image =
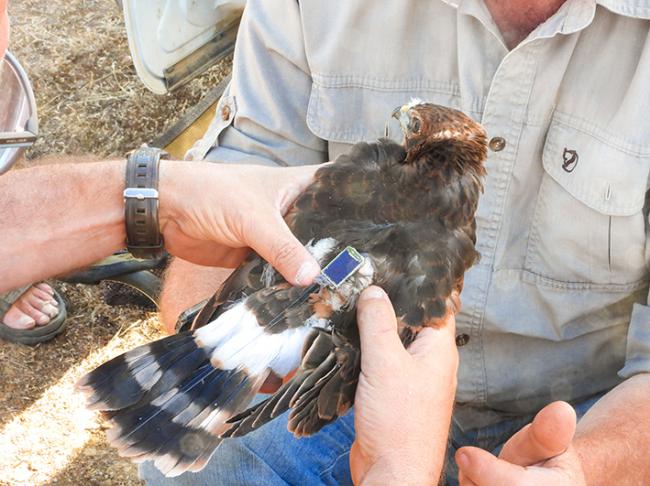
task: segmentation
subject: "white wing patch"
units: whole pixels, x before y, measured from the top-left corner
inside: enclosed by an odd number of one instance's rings
[[[236,304],[211,323],[196,330],[195,335],[198,344],[205,348],[212,349],[211,360],[214,367],[221,369],[245,369],[251,375],[255,376],[264,373],[269,368],[280,376],[284,376],[299,365],[302,346],[305,339],[310,330],[310,326],[288,329],[281,333],[268,333],[260,326],[254,314],[245,306],[244,301]]]
[[[198,345],[211,351],[211,362],[216,369],[245,369],[250,376],[264,376],[270,369],[280,376],[284,376],[299,365],[303,344],[312,327],[327,327],[328,321],[311,316],[302,327],[288,329],[280,333],[270,333],[260,326],[254,313],[246,307],[245,301],[240,301],[231,307],[214,321],[196,330],[194,334]],[[324,238],[315,242],[311,241],[305,246],[322,265],[328,263],[323,260],[335,249],[338,243],[334,238]],[[372,264],[368,268],[360,269],[359,274],[372,273]],[[354,285],[351,281],[345,290],[350,293],[355,293]],[[367,286],[365,276],[361,285]]]

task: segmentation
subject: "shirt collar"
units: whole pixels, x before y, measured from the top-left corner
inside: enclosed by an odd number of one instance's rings
[[[630,17],[650,20],[650,0],[597,0],[596,3],[613,12],[620,15]]]
[[[551,17],[541,24],[529,35],[528,40],[551,37],[557,34],[569,34],[585,28],[592,22],[595,12],[596,0],[567,0]],[[472,16],[481,22],[485,28],[503,42],[501,35],[489,12],[483,0],[440,0],[457,9],[459,13]]]
[[[643,19],[650,19],[650,0],[586,0],[579,3],[588,4],[597,4],[619,15]],[[463,4],[476,3],[480,3],[482,8],[485,8],[482,0],[440,0],[453,7],[458,8]],[[574,3],[570,0],[566,3]]]
[[[594,18],[597,4],[616,14],[629,17],[643,19],[650,19],[650,0],[567,0],[554,15],[538,26],[529,36],[528,40],[552,37],[557,34],[571,34],[579,31],[590,25]],[[459,13],[473,16],[483,24],[485,28],[502,41],[501,35],[490,14],[483,0],[440,0],[450,6],[457,9]]]

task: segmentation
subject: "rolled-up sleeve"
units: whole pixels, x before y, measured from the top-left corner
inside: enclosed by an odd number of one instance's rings
[[[283,166],[317,164],[327,160],[327,143],[314,135],[307,126],[306,119],[312,83],[308,62],[306,57],[299,6],[297,0],[276,0],[269,2],[262,0],[249,0],[245,9],[239,30],[233,64],[233,78],[217,106],[214,119],[203,138],[192,147],[185,158],[192,160],[208,160],[227,163],[246,163]]]

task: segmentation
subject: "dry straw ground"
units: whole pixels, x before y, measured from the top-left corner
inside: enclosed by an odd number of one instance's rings
[[[173,94],[161,97],[148,92],[139,82],[131,63],[121,14],[112,0],[9,0],[9,12],[12,25],[11,48],[28,71],[34,86],[39,109],[41,138],[30,152],[24,165],[38,164],[38,157],[53,154],[92,154],[102,157],[117,157],[155,136],[227,73],[230,63],[225,62]],[[157,316],[153,313],[129,307],[114,308],[103,304],[96,287],[56,284],[66,298],[69,314],[67,331],[53,341],[32,348],[0,341],[0,484],[123,485],[140,484],[135,466],[115,454],[106,443],[102,426],[96,416],[84,410],[82,397],[73,392],[73,383],[86,371],[121,352],[159,336]]]

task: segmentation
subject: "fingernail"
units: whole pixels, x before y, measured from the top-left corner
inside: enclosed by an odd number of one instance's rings
[[[372,286],[363,291],[361,295],[362,300],[379,299],[386,299],[386,293],[380,287]]]
[[[468,468],[469,466],[469,458],[468,458],[466,453],[462,452],[458,452],[456,455],[456,461],[459,468]]]
[[[320,270],[318,266],[312,262],[308,261],[303,263],[300,267],[296,275],[295,280],[298,285],[305,285],[310,284],[317,275]]]

